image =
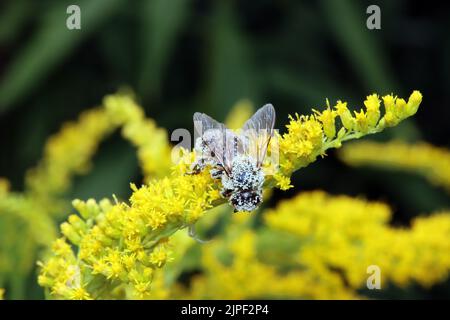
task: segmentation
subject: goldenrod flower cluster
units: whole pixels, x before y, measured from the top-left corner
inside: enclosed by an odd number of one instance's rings
[[[388,205],[377,202],[369,202],[344,196],[331,197],[322,192],[303,193],[292,200],[281,203],[276,210],[270,210],[266,216],[266,221],[269,226],[296,236],[306,245],[300,247],[296,259],[301,264],[312,265],[319,264],[323,267],[329,266],[330,270],[337,269],[342,271],[350,286],[356,289],[364,285],[367,278],[366,267],[372,265],[378,265],[383,273],[383,280],[390,280],[401,286],[415,281],[423,285],[429,285],[446,279],[450,268],[450,258],[448,254],[450,247],[450,212],[437,213],[428,217],[414,220],[410,229],[398,229],[387,226],[392,214]]]
[[[173,297],[178,298],[211,299],[299,298],[318,299],[346,299],[361,298],[357,291],[366,287],[367,266],[378,265],[381,271],[382,289],[390,282],[404,288],[413,283],[429,286],[447,279],[450,269],[450,212],[441,212],[415,219],[410,228],[399,229],[388,226],[392,213],[388,206],[379,202],[369,202],[344,196],[332,196],[320,191],[302,193],[294,198],[282,202],[274,209],[263,211],[264,225],[254,231],[231,224],[226,236],[216,240],[210,245],[202,247],[202,274],[194,277],[189,287],[179,286]]]
[[[0,254],[2,262],[0,269],[7,280],[13,278],[15,274],[19,274],[18,278],[24,278],[34,265],[38,248],[49,246],[56,237],[56,227],[51,217],[66,212],[68,206],[64,196],[71,186],[71,181],[74,175],[85,173],[90,169],[90,160],[96,151],[99,144],[114,128],[104,109],[96,108],[82,113],[77,121],[70,122],[64,125],[60,131],[49,139],[45,146],[43,158],[36,167],[28,171],[25,180],[25,190],[21,193],[0,191],[4,196],[0,198],[0,213],[7,213],[7,220],[1,225],[7,225],[9,230],[2,233],[5,238],[0,245]],[[16,288],[10,293],[17,298],[23,298],[23,288]],[[15,287],[24,286],[15,281]]]
[[[2,288],[0,288],[0,300],[3,300],[4,298],[4,289]]]
[[[425,142],[410,144],[400,141],[393,141],[385,143],[370,142],[351,143],[340,151],[340,158],[347,163],[354,166],[359,166],[366,165],[411,172],[422,175],[432,183],[443,187],[450,192],[450,153],[448,149],[433,146]]]
[[[171,165],[170,156],[170,146],[165,130],[156,127],[154,121],[145,117],[141,109],[129,95],[117,94],[106,97],[102,106],[83,112],[77,120],[64,124],[60,131],[50,138],[45,147],[43,158],[36,167],[28,171],[25,181],[25,189],[22,193],[9,191],[9,182],[5,179],[0,179],[0,282],[13,286],[12,290],[8,290],[13,298],[24,298],[24,281],[34,265],[40,248],[47,248],[56,238],[56,228],[53,218],[67,212],[71,203],[64,198],[71,186],[73,177],[78,174],[86,174],[91,168],[91,160],[101,142],[117,128],[122,127],[124,137],[132,142],[137,148],[138,157],[143,166],[144,175],[147,180],[151,176],[162,176],[166,174]]]
[[[62,128],[60,132],[49,139],[45,147],[44,156],[39,165],[28,173],[26,180],[27,187],[33,195],[37,195],[39,199],[50,198],[49,202],[54,206],[54,196],[64,194],[70,186],[72,178],[75,174],[85,174],[90,170],[92,157],[96,152],[100,143],[116,129],[122,126],[122,135],[137,148],[138,157],[142,165],[144,176],[148,177],[156,175],[162,176],[168,173],[171,165],[170,156],[170,146],[166,131],[157,127],[154,121],[145,117],[142,110],[129,95],[121,94],[105,96],[103,106],[83,112],[77,121],[66,123]]]
[[[53,255],[42,267],[39,283],[51,289],[51,294],[57,298],[71,299],[75,292],[86,290],[85,298],[106,298],[116,293],[115,297],[146,298],[151,294],[152,281],[155,271],[163,266],[170,258],[171,253],[168,237],[178,230],[194,222],[201,217],[208,208],[212,207],[212,203],[220,197],[218,192],[214,187],[209,174],[205,173],[197,175],[179,175],[152,181],[147,185],[138,188],[132,185],[133,191],[129,205],[122,203],[113,204],[106,199],[97,204],[93,199],[85,202],[77,200],[73,203],[80,215],[71,215],[67,221],[61,225],[61,230],[66,239],[56,240],[57,247],[53,249]],[[72,270],[78,270],[78,281],[76,286],[67,286],[68,281],[73,277]],[[79,247],[76,258],[67,241]]]
[[[280,156],[280,171],[274,177],[277,186],[283,190],[290,189],[290,177],[293,172],[312,163],[319,156],[324,155],[327,149],[340,147],[343,141],[359,138],[366,135],[379,132],[388,127],[395,126],[401,121],[415,114],[422,100],[422,94],[418,91],[413,91],[407,102],[403,99],[390,95],[382,97],[385,115],[381,116],[381,100],[377,94],[369,95],[364,102],[365,108],[358,112],[354,111],[354,116],[349,109],[346,102],[338,101],[332,109],[327,100],[327,109],[321,112],[315,111],[314,115],[290,117],[290,122],[287,126],[288,132],[282,135],[279,140]],[[336,122],[337,117],[341,121],[340,129]]]
[[[54,298],[70,299],[75,298],[152,298],[153,279],[158,279],[158,271],[170,260],[171,254],[169,237],[177,231],[194,224],[208,210],[224,202],[219,193],[219,182],[213,180],[207,171],[197,175],[186,175],[194,158],[194,153],[184,153],[184,157],[190,161],[182,161],[173,167],[171,175],[157,179],[149,179],[147,184],[140,187],[132,186],[133,193],[128,204],[122,202],[103,200],[98,203],[93,200],[85,202],[77,200],[72,203],[80,215],[72,215],[60,226],[64,237],[56,241],[51,254],[41,265],[39,280],[40,285],[49,289],[50,295]],[[376,114],[378,97],[375,95],[366,101],[367,112],[362,111],[353,117],[345,112],[346,108],[341,106],[338,111],[328,109],[322,113],[305,117],[292,118],[287,127],[288,131],[280,139],[280,173],[273,176],[279,188],[287,189],[292,172],[313,162],[319,155],[323,155],[328,148],[339,147],[343,141],[380,131],[393,123],[382,118],[378,121]],[[141,130],[145,132],[155,128],[151,123],[144,121],[139,109],[132,101],[117,96],[105,99],[106,110],[115,115],[115,123],[123,124],[125,136],[131,136],[130,140],[140,147],[150,144],[151,140],[148,134],[141,135]],[[407,104],[395,106],[395,118],[399,121],[415,113],[421,101],[421,95],[416,90],[411,96]],[[142,163],[149,173],[153,170],[152,163],[147,166],[147,161],[153,161],[156,154],[166,157],[167,152],[154,153],[149,146],[148,152],[142,152]],[[332,132],[334,118],[339,112],[344,126],[338,132],[337,137]],[[164,149],[166,144],[156,143]],[[77,247],[76,251],[71,250],[72,245]],[[125,104],[129,107],[121,109]]]

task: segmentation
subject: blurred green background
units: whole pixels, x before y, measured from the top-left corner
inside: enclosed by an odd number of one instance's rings
[[[0,3],[0,175],[11,181],[13,190],[22,190],[24,173],[40,159],[46,139],[58,130],[63,122],[75,119],[81,111],[100,104],[103,96],[122,88],[132,89],[148,115],[170,131],[180,127],[192,129],[191,118],[195,111],[205,112],[222,121],[231,106],[242,98],[251,99],[257,106],[270,102],[277,108],[279,128],[285,124],[289,113],[309,113],[311,108],[323,108],[327,97],[332,103],[338,99],[348,100],[351,106],[360,108],[366,95],[375,92],[381,94],[394,93],[407,98],[414,88],[420,90],[424,96],[423,104],[415,118],[374,138],[380,140],[400,138],[410,141],[425,140],[435,145],[448,147],[449,90],[450,84],[450,12],[444,2],[382,1],[229,1],[161,0],[146,1],[104,0],[67,1],[63,0],[11,0]],[[319,161],[294,175],[292,191],[275,194],[270,203],[303,190],[323,189],[331,193],[343,193],[388,202],[395,209],[394,224],[407,225],[412,217],[448,206],[448,197],[444,191],[429,185],[423,178],[405,173],[382,173],[374,169],[354,169],[343,165],[331,151],[326,161]],[[71,198],[110,197],[113,193],[124,199],[130,194],[129,181],[139,182],[141,178],[134,149],[117,134],[103,143],[94,160],[95,168],[89,175],[77,178]],[[375,3],[381,7],[381,30],[367,30],[366,25],[366,7]],[[66,7],[71,4],[80,5],[82,30],[66,29]],[[411,295],[421,297],[450,296],[450,284],[445,284],[426,293],[411,291]]]

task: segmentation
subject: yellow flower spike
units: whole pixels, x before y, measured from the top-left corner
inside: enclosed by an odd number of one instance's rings
[[[2,288],[0,288],[0,300],[3,300],[4,298],[4,294],[5,290]]]
[[[395,100],[393,96],[387,96],[383,97],[386,109],[385,115],[376,121],[380,102],[377,95],[373,94],[366,99],[370,120],[364,111],[355,112],[355,118],[352,117],[347,107],[346,103],[339,101],[336,106],[336,113],[341,117],[343,128],[338,129],[338,134],[336,138],[331,140],[324,140],[325,135],[323,124],[317,120],[312,116],[300,116],[296,115],[296,119],[290,117],[290,121],[287,126],[288,132],[284,134],[279,138],[280,156],[280,176],[277,176],[277,181],[281,181],[281,176],[288,177],[292,174],[292,172],[306,166],[315,160],[319,155],[324,155],[329,148],[339,148],[344,141],[359,138],[368,134],[373,134],[381,131],[387,126],[391,126],[406,118],[404,113],[399,120],[395,115]],[[410,100],[420,104],[419,92]]]
[[[136,294],[143,298],[151,295],[152,279],[148,279],[141,274],[145,268],[152,268],[157,279],[160,269],[170,260],[170,251],[163,240],[170,238],[176,232],[194,223],[204,215],[208,210],[225,202],[218,192],[221,188],[219,181],[213,180],[207,170],[195,175],[188,175],[189,166],[184,163],[180,163],[171,169],[172,174],[164,178],[152,179],[142,187],[131,186],[133,192],[128,204],[116,200],[114,204],[107,201],[97,203],[93,200],[85,203],[78,201],[74,202],[88,230],[77,233],[81,239],[74,238],[69,227],[65,223],[63,228],[67,238],[77,247],[75,251],[63,240],[58,240],[53,247],[51,254],[41,267],[41,275],[44,274],[45,266],[55,259],[59,262],[51,275],[44,275],[51,279],[42,282],[56,298],[69,298],[71,290],[66,284],[67,278],[66,271],[69,266],[78,265],[80,275],[96,280],[96,286],[111,286],[110,294],[115,293],[120,286],[132,284]],[[362,111],[353,118],[345,103],[339,102],[335,111],[341,118],[344,128],[336,128],[332,136],[331,126],[334,115],[331,110],[321,113],[323,122],[315,115],[290,117],[286,132],[279,137],[279,171],[272,176],[267,176],[266,187],[276,186],[285,189],[290,187],[290,178],[293,172],[308,165],[324,154],[328,149],[341,147],[342,142],[378,132],[384,129],[383,117],[375,127],[369,126],[366,114]],[[114,108],[125,108],[117,111],[117,122],[130,124],[127,133],[137,146],[148,146],[145,139],[134,126],[142,125],[144,131],[150,128],[147,122],[141,123],[142,113],[136,110],[136,105],[128,100],[117,99],[105,102],[114,117]],[[267,268],[257,265],[248,274],[242,273],[242,268],[235,269],[241,277],[260,270],[263,279],[270,276],[277,278],[274,268]],[[92,298],[112,297],[94,289],[88,292]],[[321,276],[340,286],[334,275],[325,272]],[[123,260],[130,254],[136,254],[136,261]],[[319,234],[326,234],[327,230],[326,226],[320,226]],[[418,100],[415,96],[411,99],[411,107],[415,107]],[[266,287],[262,282],[254,285],[261,289]],[[192,160],[193,152],[184,154]],[[335,225],[339,226],[339,220],[334,220]],[[222,276],[226,279],[228,273],[224,272]],[[165,154],[165,146],[160,151]],[[338,241],[340,236],[334,235]],[[95,273],[95,277],[87,277]],[[88,282],[86,288],[91,288]],[[72,218],[72,222],[79,222]]]
[[[303,269],[336,268],[342,270],[354,289],[364,287],[367,278],[366,267],[373,264],[378,265],[383,271],[383,276],[400,285],[406,285],[414,281],[425,285],[436,283],[445,279],[450,269],[450,260],[447,253],[450,246],[448,235],[450,231],[450,212],[444,212],[414,220],[411,229],[393,229],[388,224],[391,213],[389,208],[382,203],[370,202],[345,196],[331,196],[321,192],[308,192],[282,202],[275,208],[264,213],[266,224],[271,228],[296,236],[301,243],[303,238],[308,240],[301,248],[299,262]],[[430,260],[424,256],[426,252],[430,253]],[[398,268],[399,265],[406,265],[406,269]],[[435,272],[428,272],[432,265]],[[412,270],[409,265],[416,265]]]
[[[167,133],[164,129],[158,128],[153,120],[145,117],[143,110],[129,95],[119,93],[107,96],[103,105],[83,112],[77,120],[65,123],[57,133],[49,138],[44,150],[42,159],[35,168],[28,171],[25,178],[25,189],[24,193],[9,192],[6,180],[0,178],[0,211],[7,219],[11,219],[11,230],[18,231],[3,235],[10,239],[11,244],[2,240],[0,246],[0,280],[8,286],[13,273],[28,273],[32,270],[33,258],[43,246],[48,247],[56,237],[56,227],[52,221],[54,217],[68,211],[68,204],[65,197],[72,185],[72,181],[75,175],[86,174],[92,166],[92,157],[96,153],[101,142],[115,130],[121,127],[123,137],[127,139],[137,148],[138,158],[146,181],[167,175],[172,164],[170,154],[171,149]],[[113,238],[117,238],[119,230],[123,224],[114,218],[107,223],[99,221],[105,217],[96,218],[102,209],[105,213],[112,206],[111,201],[105,200],[98,204],[93,200],[82,202],[75,200],[73,204],[82,217],[90,226],[98,224],[103,231],[97,239],[90,234],[84,235],[87,231],[79,222],[72,221],[62,227],[66,236],[76,243],[81,239],[77,237],[82,235],[89,239],[80,244],[81,250],[78,257],[84,260],[89,259],[99,252],[99,246],[110,245]],[[15,254],[17,250],[25,252],[20,255]],[[59,215],[57,221],[62,220]]]
[[[103,100],[103,104],[105,108],[112,116],[113,121],[118,124],[133,123],[141,120],[144,115],[143,111],[135,102],[132,96],[125,94],[118,93],[118,94],[106,96]]]
[[[385,143],[380,143],[369,141],[354,143],[349,144],[339,152],[340,158],[349,165],[360,166],[365,165],[389,168],[413,173],[422,175],[432,183],[443,187],[450,192],[450,152],[448,149],[436,147],[427,143],[422,142],[411,144],[396,140]]]
[[[277,246],[277,242],[271,242],[271,248],[265,248],[262,255],[257,247],[260,235],[253,230],[245,229],[239,229],[240,226],[232,225],[233,229],[228,228],[229,234],[224,238],[216,240],[212,245],[202,246],[202,263],[203,273],[193,279],[189,291],[176,292],[175,298],[192,299],[242,299],[257,298],[261,299],[288,298],[313,298],[320,299],[353,298],[357,296],[340,280],[340,276],[318,265],[322,269],[320,273],[316,270],[305,270],[304,266],[295,266],[294,270],[283,266],[284,257],[282,251],[278,252],[278,264],[264,262],[268,252],[272,252]],[[233,256],[232,262],[224,263],[215,256],[225,251]]]

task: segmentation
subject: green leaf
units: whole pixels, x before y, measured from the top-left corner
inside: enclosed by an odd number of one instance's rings
[[[211,70],[208,81],[207,90],[209,97],[207,105],[214,106],[213,114],[219,119],[224,119],[230,107],[239,100],[246,98],[252,101],[258,101],[257,96],[257,81],[251,63],[249,48],[247,42],[238,26],[235,12],[228,2],[220,2],[215,9],[216,11],[211,21],[211,47],[208,56],[211,57],[208,70]]]
[[[115,13],[125,1],[123,0],[84,0],[76,2],[72,1],[58,1],[44,13],[42,24],[30,40],[19,52],[8,68],[0,87],[0,113],[4,112],[10,108],[23,96],[28,94],[39,87],[39,83],[45,80],[52,70],[58,66],[84,39],[98,28],[101,24]],[[80,6],[81,12],[81,30],[69,30],[66,26],[66,20],[68,16],[66,9],[69,4],[76,4]]]
[[[0,16],[0,44],[6,45],[13,41],[17,37],[31,13],[32,13],[34,8],[35,2],[24,0],[17,0],[13,1],[10,1],[8,5],[4,9]]]
[[[383,92],[397,91],[397,86],[393,77],[390,76],[391,71],[388,67],[385,54],[380,41],[381,36],[379,30],[371,30],[367,29],[365,20],[368,16],[366,13],[366,8],[353,1],[323,1],[321,2],[325,17],[330,29],[336,37],[336,41],[354,68],[361,81],[368,90]]]
[[[156,0],[141,2],[142,6],[139,14],[140,20],[139,50],[140,60],[138,78],[138,90],[142,98],[153,96],[160,92],[162,78],[171,52],[174,48],[177,36],[182,29],[189,7],[190,0]]]

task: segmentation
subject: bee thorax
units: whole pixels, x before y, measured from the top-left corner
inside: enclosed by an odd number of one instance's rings
[[[264,174],[262,170],[258,168],[255,162],[252,158],[245,156],[237,156],[233,161],[231,178],[234,190],[249,190],[258,189],[262,187],[264,180]]]

